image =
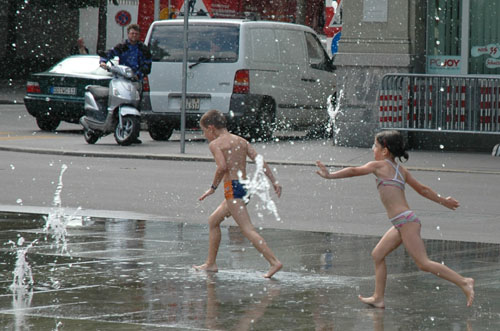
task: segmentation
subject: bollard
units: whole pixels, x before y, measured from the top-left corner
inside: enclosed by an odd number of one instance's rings
[[[492,156],[500,156],[500,144],[496,144],[493,148],[492,152]]]

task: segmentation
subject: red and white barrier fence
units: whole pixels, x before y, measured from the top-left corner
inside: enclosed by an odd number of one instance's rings
[[[468,75],[450,76],[438,75],[398,74],[388,74],[383,77],[379,92],[379,123],[381,128],[392,128],[406,130],[453,131],[462,132],[476,132],[500,134],[500,77],[490,76]]]

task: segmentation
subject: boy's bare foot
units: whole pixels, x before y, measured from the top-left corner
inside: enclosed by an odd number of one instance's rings
[[[280,262],[276,263],[278,264],[272,265],[268,272],[262,277],[269,278],[270,278],[283,267],[283,264]]]
[[[472,278],[466,278],[466,285],[462,288],[466,296],[467,300],[467,307],[470,307],[472,304],[474,300],[474,279]]]
[[[383,299],[382,300],[378,300],[373,297],[363,297],[360,295],[358,295],[359,300],[364,303],[376,308],[385,308],[385,305]]]
[[[218,268],[216,264],[209,264],[205,263],[203,264],[198,266],[194,265],[193,264],[193,268],[199,271],[214,272],[218,272]]]

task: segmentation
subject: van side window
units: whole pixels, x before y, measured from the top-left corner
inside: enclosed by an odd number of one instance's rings
[[[304,65],[306,56],[304,48],[304,44],[302,40],[303,33],[302,31],[288,30],[275,30],[276,34],[279,44],[280,62],[286,64],[293,64]]]
[[[273,30],[271,29],[252,28],[250,31],[250,35],[252,55],[252,61],[256,62],[271,63],[276,63],[279,61],[278,48],[278,41]]]
[[[238,26],[229,26],[199,25],[193,24],[189,26],[188,43],[188,61],[193,62],[199,61],[201,58],[208,59],[216,63],[229,63],[238,61],[239,45],[239,30]],[[183,25],[161,25],[154,27],[150,40],[150,44],[153,61],[158,62],[181,62],[183,59],[183,50],[184,46],[183,37]]]
[[[308,59],[308,63],[310,64],[312,68],[322,70],[328,71],[332,71],[335,69],[330,59],[327,55],[323,47],[320,42],[315,35],[314,35],[306,31],[305,35]]]

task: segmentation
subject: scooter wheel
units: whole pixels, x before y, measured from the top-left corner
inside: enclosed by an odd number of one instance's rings
[[[136,141],[139,135],[140,131],[140,119],[136,116],[132,116],[128,115],[122,117],[122,128],[118,123],[115,130],[115,139],[118,144],[123,146],[127,146],[131,144]]]
[[[96,133],[91,130],[84,129],[84,135],[85,141],[89,144],[95,144],[99,138],[99,137]]]

